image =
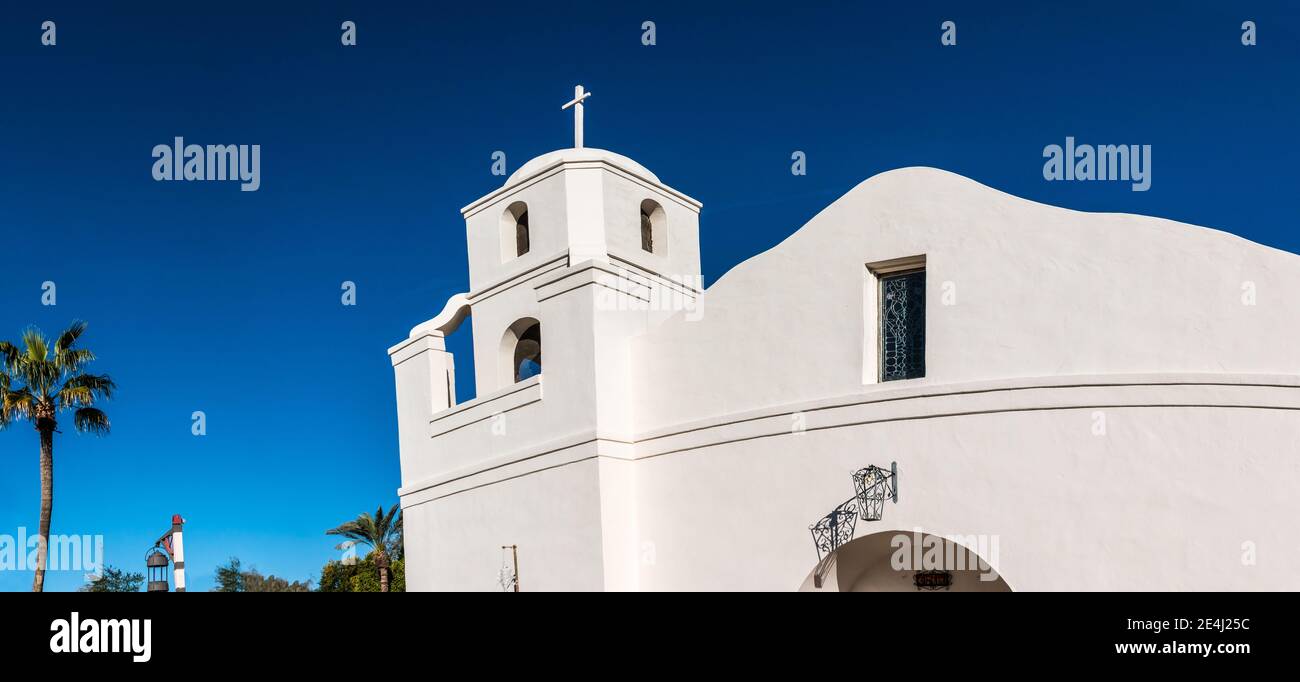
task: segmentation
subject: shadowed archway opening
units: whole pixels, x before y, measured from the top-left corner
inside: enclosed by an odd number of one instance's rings
[[[503,336],[500,350],[501,382],[502,386],[525,380],[542,373],[542,352],[540,322],[533,318],[523,318],[510,325]]]
[[[528,207],[523,201],[516,201],[509,205],[502,216],[500,223],[500,241],[502,262],[506,262],[529,253],[531,246],[531,237]]]
[[[824,592],[917,592],[941,591],[964,592],[1011,592],[1010,586],[997,572],[993,565],[997,562],[998,540],[995,536],[957,536],[947,537],[915,531],[896,530],[879,532],[857,538],[839,547],[822,566],[821,587],[816,587],[817,566],[806,578],[799,591]]]
[[[667,239],[666,226],[666,214],[663,208],[656,202],[650,199],[644,199],[640,206],[640,241],[642,250],[651,253],[662,255],[666,254]]]

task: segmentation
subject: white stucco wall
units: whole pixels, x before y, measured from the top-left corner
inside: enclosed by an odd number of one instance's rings
[[[531,591],[577,591],[603,588],[603,557],[596,461],[591,459],[569,466],[539,471],[525,477],[498,481],[490,485],[447,494],[433,502],[404,506],[407,565],[416,567],[406,571],[408,591],[452,590],[500,591],[497,579],[503,556],[502,545],[520,544],[520,588]]]
[[[1291,445],[1300,437],[1300,389],[1292,378],[1286,387],[1192,383],[1199,380],[1228,381],[1222,377],[1181,377],[1182,385],[1146,384],[1175,377],[1127,377],[1114,385],[1078,387],[1070,379],[1027,388],[1028,382],[964,384],[931,394],[919,388],[893,390],[876,398],[806,406],[807,432],[791,433],[788,412],[722,421],[640,443],[639,498],[649,513],[642,517],[641,535],[656,546],[657,563],[641,570],[643,589],[795,589],[809,573],[816,558],[807,526],[854,493],[849,473],[866,465],[899,462],[899,504],[887,503],[880,524],[859,524],[859,534],[878,528],[920,529],[933,534],[998,536],[999,557],[988,557],[1013,589],[1296,589],[1300,552],[1290,493],[1300,481],[1300,468]],[[1254,542],[1261,558],[1256,566],[1242,565],[1243,543]],[[1105,414],[1106,434],[1093,435],[1098,412]]]
[[[924,254],[927,266],[927,383],[1022,377],[1152,372],[1295,373],[1299,371],[1300,307],[1286,292],[1300,290],[1300,257],[1214,230],[1141,215],[1083,213],[1026,201],[937,169],[911,168],[880,174],[857,186],[776,247],[735,267],[706,291],[701,321],[671,321],[632,341],[632,353],[644,358],[635,381],[642,430],[706,416],[862,391],[863,352],[875,310],[862,293],[867,263]],[[1242,305],[1242,283],[1255,282],[1259,305]],[[952,282],[957,304],[941,305],[943,282]]]

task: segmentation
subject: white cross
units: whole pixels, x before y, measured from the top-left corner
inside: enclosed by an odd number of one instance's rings
[[[583,148],[583,101],[593,94],[589,92],[585,92],[582,85],[577,85],[575,88],[575,96],[573,100],[563,105],[562,110],[574,107],[574,123],[575,127],[574,138],[575,140],[574,147],[579,149]]]

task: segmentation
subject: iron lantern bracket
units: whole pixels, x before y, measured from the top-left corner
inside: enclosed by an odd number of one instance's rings
[[[814,585],[820,588],[837,549],[854,538],[857,520],[876,521],[882,519],[884,503],[888,499],[896,504],[898,500],[898,468],[895,460],[887,470],[872,464],[851,474],[855,491],[854,496],[836,506],[832,511],[809,527],[818,555],[818,563],[814,573]]]

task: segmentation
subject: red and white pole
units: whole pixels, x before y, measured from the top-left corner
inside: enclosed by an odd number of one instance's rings
[[[175,592],[185,592],[185,572],[182,531],[184,520],[178,513],[172,517],[171,546],[173,557]]]

